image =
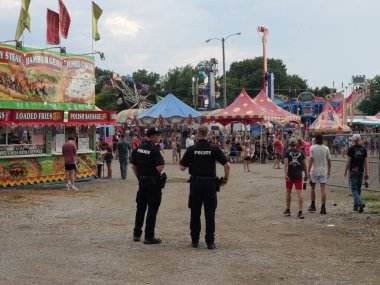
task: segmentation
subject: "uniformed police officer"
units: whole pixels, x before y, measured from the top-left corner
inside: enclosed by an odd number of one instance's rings
[[[155,232],[156,216],[158,212],[161,201],[162,192],[161,191],[161,172],[163,171],[165,162],[160,152],[159,146],[157,144],[160,139],[160,132],[158,128],[152,127],[147,130],[146,135],[148,139],[143,141],[132,153],[132,169],[139,182],[139,187],[136,198],[137,208],[136,214],[133,240],[136,242],[140,241],[146,209],[147,213],[145,224],[145,233],[144,244],[156,244],[161,243],[161,239],[155,237]]]
[[[230,170],[230,165],[226,156],[218,146],[211,144],[207,141],[208,132],[208,128],[202,125],[198,129],[197,135],[198,141],[187,149],[180,163],[180,168],[183,172],[189,166],[190,180],[189,208],[191,209],[190,232],[191,230],[192,247],[198,247],[201,228],[201,223],[200,218],[201,214],[202,204],[204,205],[205,218],[206,222],[206,230],[205,239],[208,249],[215,249],[215,211],[217,207],[217,196],[216,191],[219,183],[216,178],[216,160],[224,166],[224,176],[220,185],[225,185],[228,181]]]

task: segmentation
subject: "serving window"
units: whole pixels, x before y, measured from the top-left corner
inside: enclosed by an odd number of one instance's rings
[[[45,127],[41,126],[0,126],[0,156],[8,156],[27,155],[46,154],[45,137]]]
[[[52,135],[52,153],[62,153],[62,145],[69,139],[67,138],[71,136],[75,137],[77,146],[78,152],[90,152],[94,150],[92,127],[88,125],[81,126],[53,126]]]

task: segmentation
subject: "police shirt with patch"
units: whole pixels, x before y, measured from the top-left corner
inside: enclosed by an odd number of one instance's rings
[[[224,166],[228,161],[226,156],[220,148],[210,143],[205,140],[200,140],[188,148],[180,162],[180,165],[187,167],[189,167],[189,172],[191,175],[207,177],[216,177],[216,160]]]
[[[290,179],[302,179],[303,163],[305,156],[303,152],[297,149],[288,149],[283,157],[288,159],[288,172],[287,174]]]
[[[363,146],[359,145],[355,145],[351,147],[350,147],[347,154],[351,159],[351,162],[349,167],[350,171],[356,170],[354,171],[364,171],[364,161],[367,156],[367,151]]]
[[[143,141],[137,149],[132,152],[132,164],[136,166],[138,171],[139,175],[146,176],[156,176],[160,174],[155,167],[166,164],[165,163],[160,151],[159,146],[150,141]]]

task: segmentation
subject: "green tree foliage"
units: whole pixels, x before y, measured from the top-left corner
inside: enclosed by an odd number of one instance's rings
[[[325,96],[332,93],[336,93],[336,89],[333,89],[326,86],[324,86],[320,88],[318,87],[315,88],[310,90],[316,97],[320,97],[325,98]]]
[[[112,87],[108,86],[110,85],[105,85],[100,92],[96,95],[95,99],[95,103],[100,109],[105,110],[110,110],[119,111],[124,110],[122,106],[117,104],[117,97],[115,96],[115,92]]]
[[[227,99],[229,104],[233,100],[243,87],[247,90],[250,95],[257,95],[263,87],[263,79],[262,75],[263,59],[262,57],[257,57],[253,59],[246,59],[242,61],[232,63],[230,69],[227,73]],[[267,61],[268,72],[273,73],[275,77],[275,93],[278,93],[292,97],[298,96],[299,93],[307,90],[307,81],[296,75],[288,75],[286,66],[281,59],[268,58]],[[219,81],[223,82],[223,78]]]
[[[176,67],[169,70],[167,74],[162,78],[162,87],[165,92],[164,96],[170,92],[174,94],[178,98],[190,106],[192,103],[192,79],[196,74],[196,70],[189,64],[181,67]]]
[[[377,114],[380,110],[380,75],[375,76],[371,81],[370,79],[369,83],[370,95],[365,98],[359,106],[358,108],[366,115],[373,115]]]
[[[110,84],[110,78],[112,78],[112,76],[113,72],[108,70],[104,70],[100,68],[96,67],[95,70],[95,81],[96,79],[95,88],[95,94],[99,94],[102,91],[103,87]]]

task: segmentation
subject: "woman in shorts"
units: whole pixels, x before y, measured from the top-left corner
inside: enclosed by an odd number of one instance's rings
[[[105,163],[106,161],[107,171],[107,178],[110,179],[112,178],[112,168],[113,154],[113,150],[109,145],[108,143],[104,143],[103,146],[104,150],[103,151],[103,155],[102,153]]]

